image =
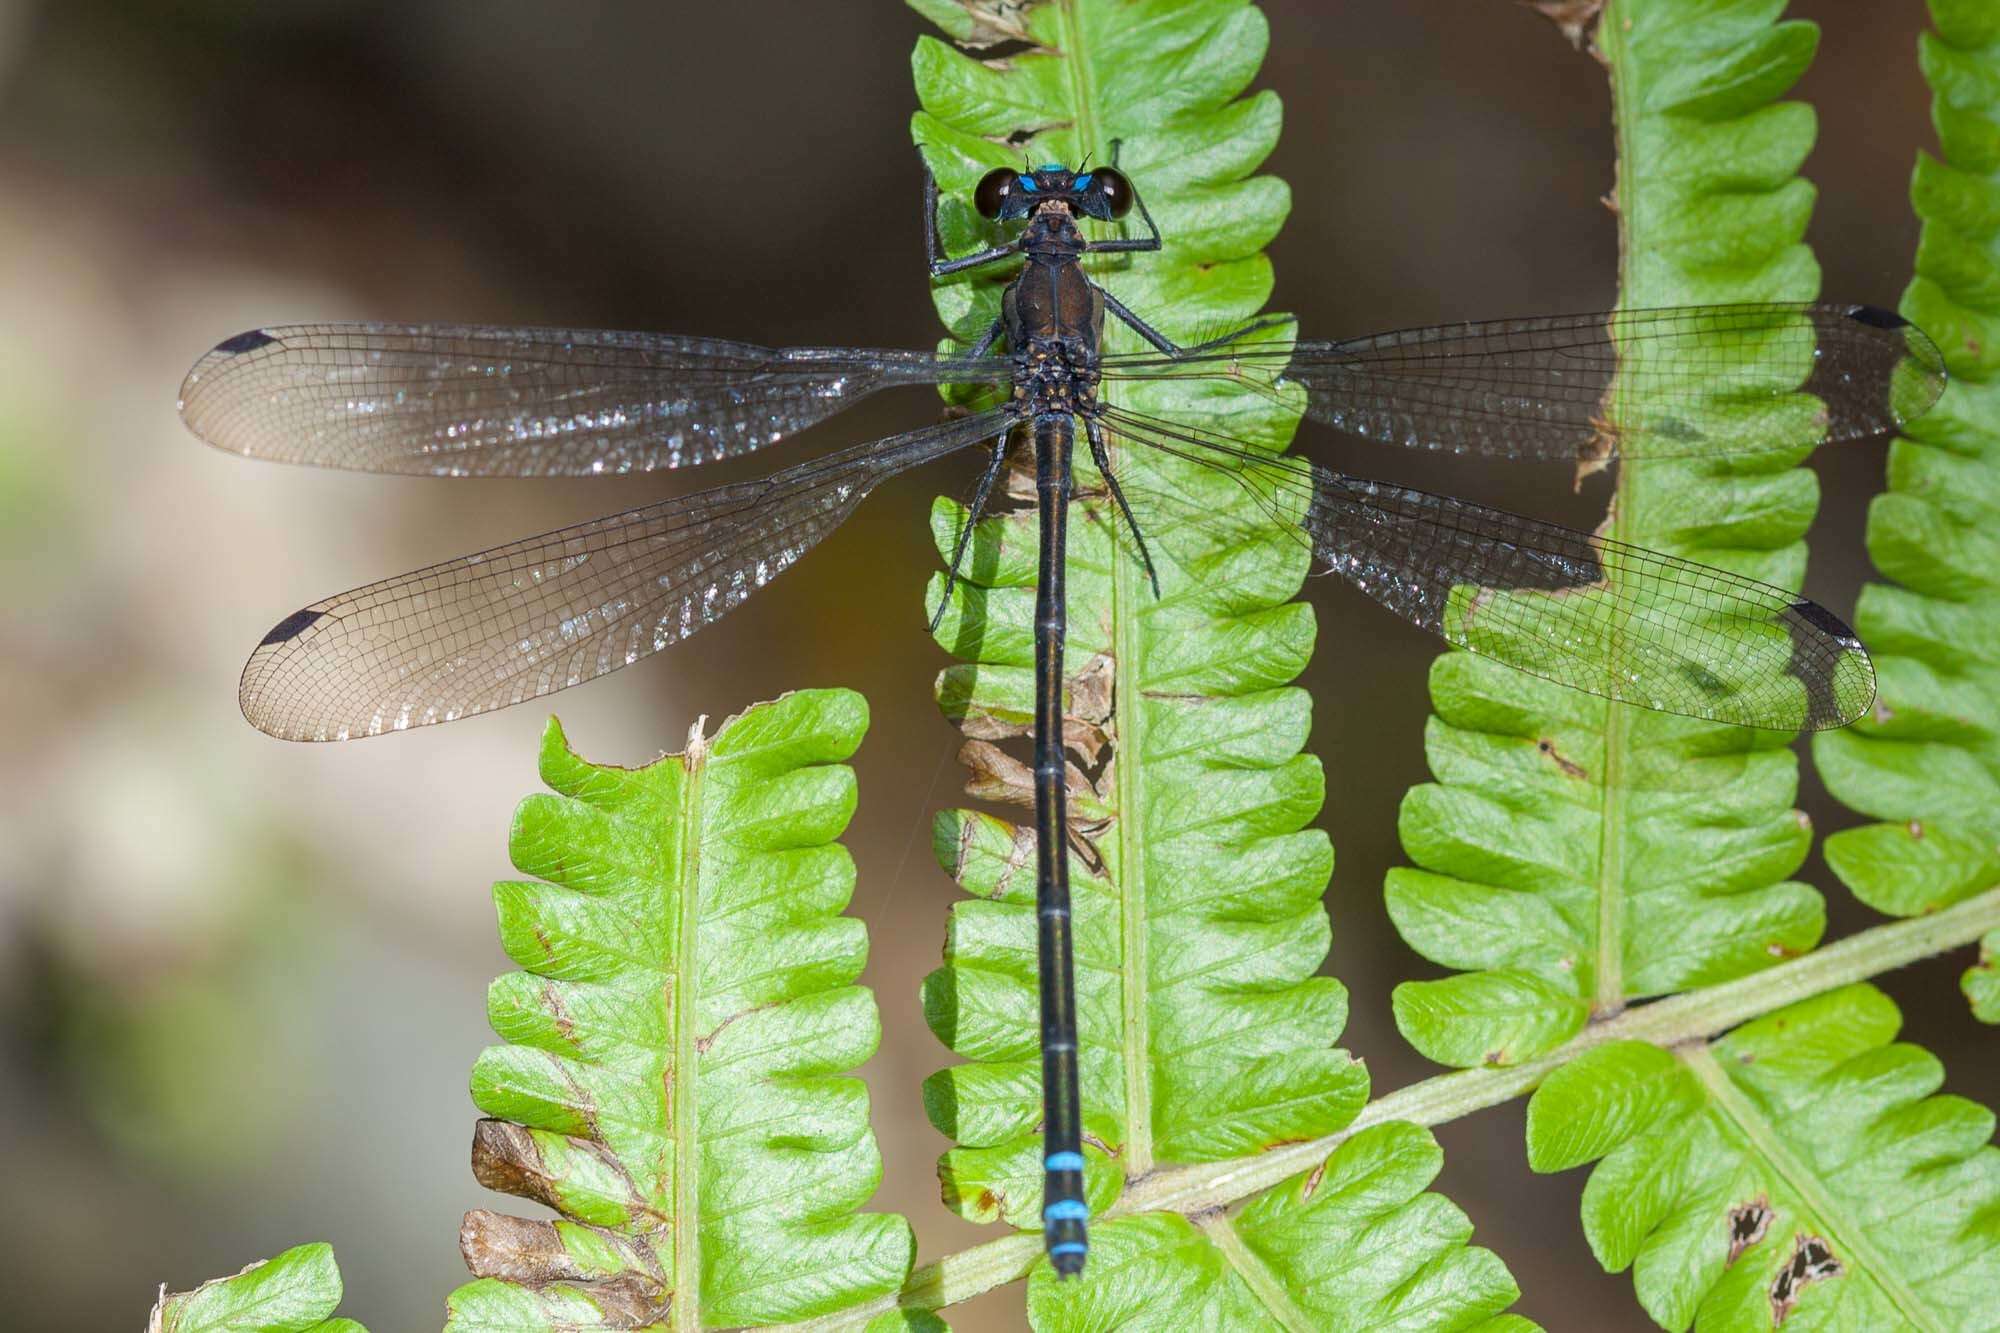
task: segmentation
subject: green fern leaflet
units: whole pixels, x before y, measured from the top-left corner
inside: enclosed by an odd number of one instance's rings
[[[1893,1004],[1872,986],[1857,985],[1778,1010],[1716,1041],[1666,1051],[1639,1042],[1612,1042],[1552,1073],[1529,1102],[1528,1151],[1533,1169],[1552,1172],[1601,1158],[1583,1194],[1583,1224],[1593,1251],[1609,1271],[1633,1267],[1638,1298],[1649,1314],[1667,1329],[1701,1328],[1924,1329],[1950,1333],[2000,1326],[2000,1150],[1992,1146],[1993,1113],[1963,1098],[1934,1094],[1944,1075],[1938,1060],[1915,1046],[1892,1042],[1901,1020]]]
[[[188,1293],[162,1294],[152,1311],[146,1333],[368,1333],[364,1327],[351,1319],[333,1317],[344,1290],[332,1249],[322,1242],[297,1246],[230,1277],[208,1281]]]
[[[881,1175],[863,1084],[846,1073],[872,1055],[880,1033],[873,997],[854,983],[867,957],[862,923],[842,915],[854,885],[854,865],[836,839],[855,808],[854,774],[845,766],[868,722],[860,696],[838,690],[798,692],[740,714],[709,740],[696,729],[687,752],[632,770],[592,764],[575,755],[552,720],[542,745],[541,777],[558,794],[531,796],[518,808],[509,844],[515,867],[539,879],[495,885],[504,946],[526,970],[501,977],[489,992],[489,1019],[508,1044],[487,1049],[473,1071],[473,1100],[490,1115],[475,1139],[475,1170],[484,1184],[555,1207],[564,1219],[553,1224],[472,1212],[461,1236],[469,1266],[484,1276],[451,1296],[451,1333],[762,1324],[826,1313],[899,1286],[913,1259],[912,1233],[901,1217],[857,1212]]]
[[[1921,38],[1920,61],[1930,86],[1943,160],[1921,154],[1912,181],[1912,200],[1924,224],[1915,275],[1901,303],[1904,315],[1935,330],[1954,382],[1937,408],[1891,447],[1888,488],[1869,508],[1868,549],[1876,567],[1895,583],[1870,585],[1861,595],[1856,624],[1878,655],[1882,689],[1874,715],[1852,730],[1815,738],[1814,757],[1830,791],[1849,807],[1885,822],[1833,834],[1825,845],[1828,864],[1864,903],[1895,916],[1932,912],[2000,884],[2000,544],[2000,359],[1993,348],[2000,333],[2000,85],[2000,16],[1982,0],[1934,0],[1930,8],[1938,30]],[[1966,990],[1980,1008],[1980,993],[1970,973]]]

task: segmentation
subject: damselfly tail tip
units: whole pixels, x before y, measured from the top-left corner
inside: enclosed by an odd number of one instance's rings
[[[1042,1210],[1046,1249],[1051,1265],[1059,1279],[1073,1277],[1082,1272],[1087,1254],[1087,1223],[1089,1208],[1084,1200],[1072,1193],[1070,1197],[1049,1197]],[[1049,1156],[1050,1179],[1048,1185],[1050,1195],[1081,1189],[1080,1177],[1063,1178],[1082,1169],[1081,1155],[1074,1152],[1058,1152]]]
[[[1087,1255],[1087,1245],[1081,1241],[1052,1243],[1048,1248],[1050,1263],[1059,1280],[1077,1277],[1082,1273]]]

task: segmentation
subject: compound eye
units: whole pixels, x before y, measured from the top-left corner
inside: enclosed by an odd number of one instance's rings
[[[1100,167],[1091,172],[1092,188],[1105,202],[1110,216],[1115,219],[1123,218],[1130,212],[1135,196],[1130,181],[1116,168]]]
[[[978,213],[989,220],[998,219],[1006,201],[1013,192],[1019,177],[1017,172],[1009,168],[996,168],[981,178],[974,191],[974,204]]]

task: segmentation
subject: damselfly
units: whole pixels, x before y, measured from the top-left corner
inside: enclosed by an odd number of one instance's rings
[[[778,350],[712,339],[601,331],[369,323],[272,326],[233,336],[200,360],[183,385],[180,410],[196,436],[241,455],[379,472],[464,476],[573,476],[685,467],[766,448],[882,387],[993,385],[983,405],[939,423],[814,458],[755,482],[725,486],[500,546],[320,600],[280,621],[252,653],[240,683],[242,711],[260,730],[291,740],[343,740],[464,718],[546,695],[636,662],[716,621],[798,560],[888,477],[975,447],[986,459],[950,568],[954,578],[1013,446],[1031,449],[1041,528],[1035,625],[1034,759],[1047,1249],[1059,1275],[1080,1272],[1086,1250],[1064,777],[1064,553],[1076,423],[1149,577],[1153,563],[1120,475],[1125,450],[1158,450],[1231,477],[1330,571],[1441,638],[1545,678],[1627,704],[1753,727],[1792,730],[1846,725],[1872,703],[1875,677],[1864,647],[1835,615],[1784,590],[1707,566],[1452,498],[1345,475],[1303,458],[1271,455],[1197,420],[1167,419],[1119,404],[1117,388],[1160,379],[1222,382],[1286,396],[1312,418],[1367,439],[1453,453],[1597,464],[1631,456],[1716,458],[1876,435],[1929,409],[1946,378],[1935,346],[1895,314],[1862,305],[1794,304],[1647,310],[1459,324],[1332,342],[1298,340],[1268,321],[1192,347],[1176,346],[1090,276],[1084,257],[1159,250],[1160,231],[1121,171],[1053,166],[987,173],[973,195],[980,215],[1021,229],[989,249],[947,260],[937,245],[937,188],[926,176],[925,236],[933,277],[1020,260],[992,327],[964,354],[837,347]],[[1125,220],[1136,205],[1145,235],[1088,240],[1079,222]],[[1106,315],[1126,324],[1150,350],[1117,354],[1100,351]]]

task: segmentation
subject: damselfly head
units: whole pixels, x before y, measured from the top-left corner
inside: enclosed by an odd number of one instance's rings
[[[986,173],[974,190],[974,204],[979,214],[990,219],[1006,221],[1026,218],[1040,205],[1059,202],[1076,215],[1108,221],[1124,217],[1130,210],[1135,196],[1129,180],[1115,168],[1101,167],[1074,172],[1060,164],[1046,164],[1025,172],[1002,167]]]

